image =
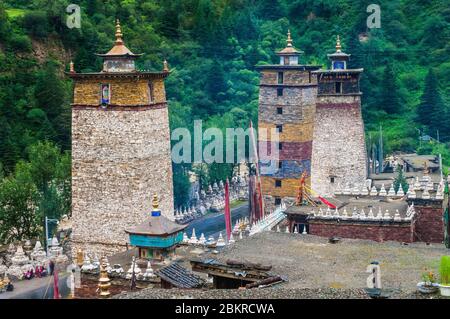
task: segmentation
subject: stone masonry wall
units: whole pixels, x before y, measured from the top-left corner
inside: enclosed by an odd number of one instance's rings
[[[366,151],[364,133],[364,126],[361,113],[360,95],[333,95],[331,96],[318,96],[317,101],[314,127],[312,151],[311,178],[313,189],[323,196],[332,196],[339,184],[343,187],[348,183],[352,184],[357,183],[359,184],[365,180],[367,172],[366,165]],[[331,183],[330,176],[336,177],[334,183]]]
[[[152,109],[134,110],[92,108],[74,108],[72,114],[72,187],[73,253],[79,248],[84,248],[91,252],[111,254],[124,249],[129,237],[124,231],[128,227],[142,223],[151,210],[151,200],[154,193],[159,194],[162,213],[173,220],[173,194],[169,128],[167,106]],[[89,103],[93,102],[90,97],[77,96],[76,91],[75,101]],[[129,100],[135,100],[132,94],[128,94]]]

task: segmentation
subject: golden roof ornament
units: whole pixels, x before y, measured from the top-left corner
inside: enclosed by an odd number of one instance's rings
[[[341,46],[340,37],[341,36],[337,35],[336,46],[336,52],[341,52]]]
[[[158,196],[155,194],[154,194],[152,202],[153,210],[155,211],[159,210],[159,203]]]
[[[123,34],[121,28],[120,21],[118,18],[116,21],[116,30],[115,35],[116,39],[115,43],[118,44],[123,44]]]
[[[287,38],[286,43],[287,41],[287,47],[292,47],[293,45],[293,41],[292,41],[290,29],[288,29]]]
[[[163,72],[169,72],[169,68],[167,60],[165,59],[163,62]]]

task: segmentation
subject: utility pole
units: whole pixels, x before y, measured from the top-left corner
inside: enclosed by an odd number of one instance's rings
[[[419,136],[419,147],[420,147],[422,143],[422,139],[421,130],[416,128],[417,132],[418,130]]]
[[[384,169],[383,170],[384,163],[383,144],[383,138],[382,127],[380,124],[380,131],[379,148],[379,173],[383,173]]]
[[[440,181],[444,180],[443,179],[443,172],[442,161],[442,157],[440,153],[439,155],[439,160],[440,176]]]

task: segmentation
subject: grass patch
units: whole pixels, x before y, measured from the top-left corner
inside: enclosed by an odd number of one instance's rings
[[[5,10],[9,18],[13,19],[19,17],[21,17],[25,15],[27,11],[23,9],[7,9]]]
[[[230,203],[230,207],[231,209],[241,206],[243,204],[247,203],[247,201],[243,200],[235,200],[237,201],[233,201]]]

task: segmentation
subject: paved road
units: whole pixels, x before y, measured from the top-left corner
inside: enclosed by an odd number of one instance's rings
[[[35,278],[31,280],[26,280],[15,282],[13,282],[14,288],[13,292],[8,292],[0,293],[0,299],[53,299],[53,277],[48,276],[43,278]],[[59,292],[61,296],[65,297],[69,295],[70,290],[67,286],[67,275],[60,274],[59,279]]]
[[[205,237],[212,235],[217,237],[218,233],[222,231],[225,236],[225,225],[224,212],[219,212],[221,213],[209,214],[199,219],[192,221],[186,229],[187,234],[190,237],[192,233],[192,229],[195,228],[196,233],[197,237],[200,237],[201,233],[204,233]],[[231,210],[232,220],[232,224],[234,225],[237,219],[243,218],[249,216],[248,204],[246,203]]]

